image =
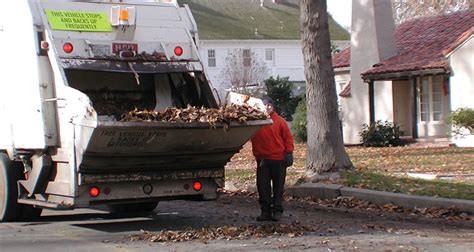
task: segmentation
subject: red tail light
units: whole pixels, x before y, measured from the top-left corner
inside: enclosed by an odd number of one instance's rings
[[[183,53],[183,48],[179,46],[178,46],[174,48],[174,52],[176,56],[181,56]]]
[[[94,198],[98,197],[100,194],[100,190],[97,186],[93,186],[89,188],[89,195]]]
[[[202,188],[202,183],[199,181],[194,181],[193,184],[193,189],[196,191],[200,191]]]
[[[72,44],[70,43],[65,43],[63,46],[63,48],[64,52],[69,53],[71,53],[73,50],[74,49]]]
[[[41,41],[40,45],[41,49],[46,50],[50,49],[49,48],[49,43],[46,41]]]

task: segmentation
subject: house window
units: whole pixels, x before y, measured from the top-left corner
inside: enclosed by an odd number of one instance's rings
[[[443,99],[443,81],[445,79],[441,76],[430,76],[426,77],[422,77],[419,85],[420,95],[420,118],[421,122],[438,122],[443,120],[443,110],[444,106]]]
[[[266,64],[269,66],[274,66],[274,49],[265,49],[265,56]]]
[[[265,49],[265,57],[266,61],[273,61],[274,55],[274,49]]]
[[[343,91],[346,85],[346,81],[344,80],[342,81],[338,81],[338,88],[337,92],[339,93]]]
[[[215,50],[213,49],[209,49],[208,52],[208,67],[216,67],[216,63]]]
[[[244,49],[243,52],[243,66],[247,67],[251,66],[251,56],[250,49]]]

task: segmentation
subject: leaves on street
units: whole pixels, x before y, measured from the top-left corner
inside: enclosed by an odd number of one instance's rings
[[[298,237],[310,232],[314,232],[313,227],[302,225],[296,222],[289,224],[274,224],[252,225],[248,224],[240,226],[204,227],[200,229],[194,229],[190,228],[183,230],[165,230],[158,232],[153,232],[141,230],[141,234],[128,236],[131,241],[167,242],[173,242],[171,243],[186,241],[199,240],[205,243],[211,240],[242,240],[252,238],[263,238],[271,236],[279,236],[286,235],[291,238]]]

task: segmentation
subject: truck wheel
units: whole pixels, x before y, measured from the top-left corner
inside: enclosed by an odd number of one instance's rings
[[[141,203],[118,204],[114,204],[108,205],[108,208],[109,212],[114,213],[123,213],[144,212],[151,212],[157,207],[158,203],[159,202],[143,202]]]
[[[33,221],[38,220],[41,215],[43,209],[41,208],[35,208],[34,206],[30,205],[21,205],[21,216],[18,218],[22,221]]]
[[[19,204],[17,203],[18,193],[17,186],[17,182],[20,177],[21,170],[15,169],[8,157],[5,153],[0,153],[0,221],[3,222],[13,221],[17,220],[19,214],[21,210]]]

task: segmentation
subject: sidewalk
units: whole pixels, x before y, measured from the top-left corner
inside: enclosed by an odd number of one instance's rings
[[[316,183],[307,183],[300,185],[286,188],[286,194],[297,197],[314,197],[322,199],[333,199],[341,196],[344,197],[352,197],[372,203],[377,205],[392,204],[408,208],[448,208],[453,207],[461,211],[474,214],[474,201],[457,199],[451,199],[435,197],[411,195],[398,193],[394,193],[371,190],[347,187],[340,185]]]

